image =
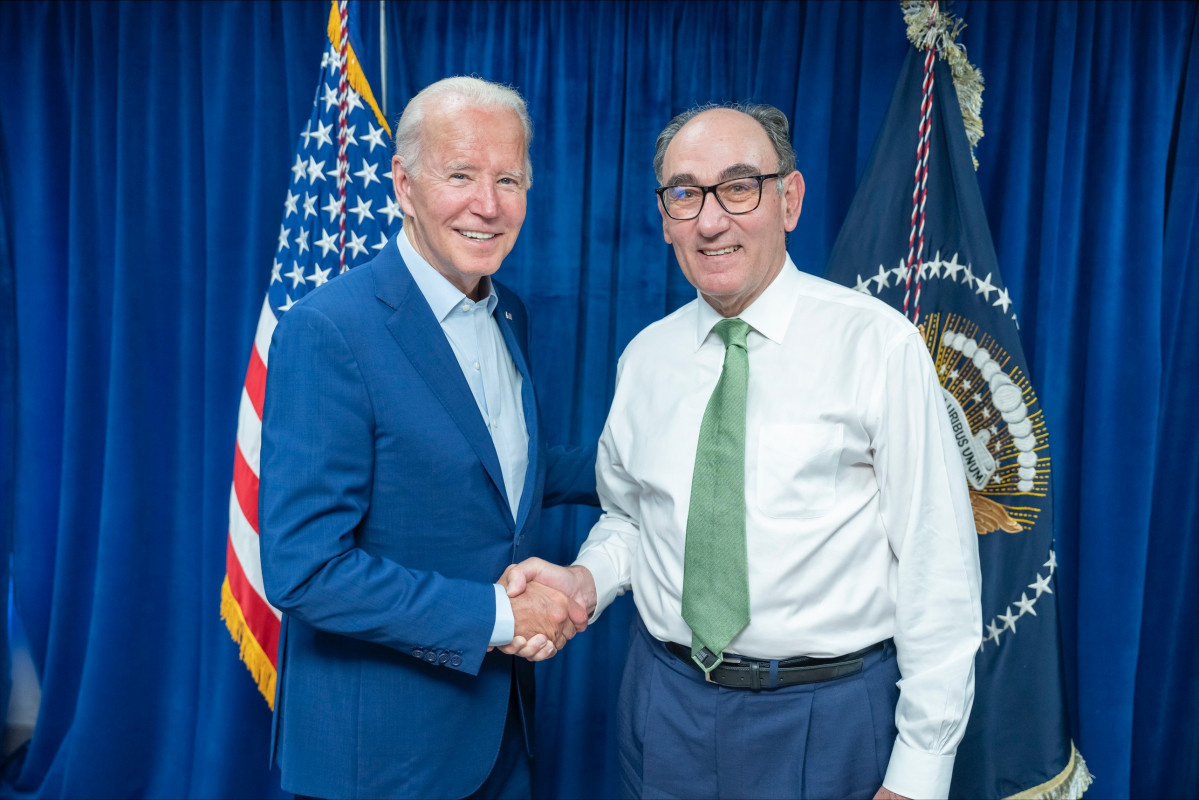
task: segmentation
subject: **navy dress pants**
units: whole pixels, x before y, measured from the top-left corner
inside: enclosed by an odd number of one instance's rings
[[[782,798],[823,800],[831,798],[872,798],[882,783],[896,734],[894,720],[899,674],[892,642],[865,657],[862,672],[836,680],[758,691],[726,688],[707,683],[699,672],[672,655],[661,641],[652,638],[638,616],[634,621],[629,650],[618,699],[618,755],[622,793],[629,798],[738,798]]]

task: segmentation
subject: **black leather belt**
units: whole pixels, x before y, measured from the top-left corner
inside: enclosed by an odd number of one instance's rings
[[[862,669],[864,657],[883,648],[884,643],[880,642],[856,652],[832,658],[816,658],[800,657],[777,661],[766,660],[726,654],[724,662],[704,675],[708,682],[728,688],[747,689],[754,691],[775,689],[787,686],[823,682],[859,673]],[[692,659],[690,647],[667,641],[666,646],[669,652],[702,674],[703,670]]]

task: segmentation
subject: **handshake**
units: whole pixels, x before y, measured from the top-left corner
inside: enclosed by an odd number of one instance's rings
[[[577,633],[583,631],[597,604],[596,587],[590,571],[581,565],[564,567],[536,558],[531,558],[507,568],[498,581],[504,587],[511,602],[515,622],[513,642],[497,649],[535,662],[553,657]]]

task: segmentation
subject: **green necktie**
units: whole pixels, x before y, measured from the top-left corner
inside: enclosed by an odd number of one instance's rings
[[[706,673],[721,663],[725,647],[750,621],[745,515],[745,463],[746,399],[748,376],[747,334],[752,327],[741,319],[724,319],[713,327],[726,346],[722,373],[704,412],[697,448],[687,524],[682,602],[682,616],[692,630],[692,657]]]

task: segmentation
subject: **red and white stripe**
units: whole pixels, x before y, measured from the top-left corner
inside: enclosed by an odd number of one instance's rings
[[[264,297],[240,402],[236,439],[234,473],[231,493],[226,567],[230,590],[255,640],[259,643],[272,666],[276,667],[280,612],[267,602],[263,584],[259,546],[258,495],[262,413],[265,390],[269,345],[278,320]]]

